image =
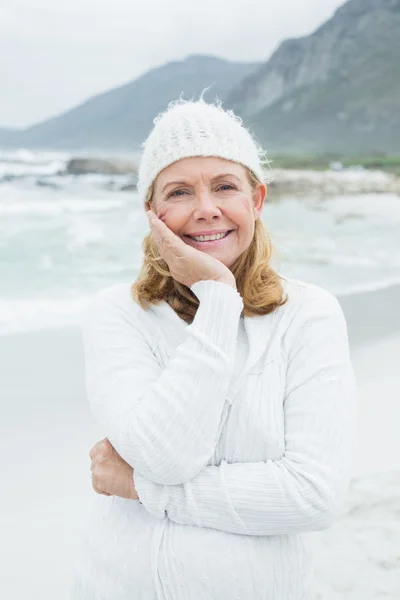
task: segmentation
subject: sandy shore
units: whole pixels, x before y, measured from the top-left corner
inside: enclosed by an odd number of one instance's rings
[[[400,296],[400,285],[395,285],[390,287],[378,290],[340,297],[339,299],[345,314],[348,326],[351,347],[362,345],[371,345],[372,342],[390,336],[400,336],[400,320],[399,316]]]
[[[67,589],[74,552],[83,518],[92,493],[89,475],[89,449],[102,435],[93,422],[85,399],[83,379],[83,358],[79,330],[73,328],[0,337],[0,396],[1,400],[0,451],[5,459],[5,494],[1,493],[0,530],[6,543],[0,546],[1,558],[0,597],[9,600],[68,600]],[[345,512],[330,530],[317,533],[321,547],[316,557],[316,600],[369,600],[375,598],[400,599],[400,464],[400,438],[397,431],[400,420],[400,379],[398,375],[398,357],[400,353],[400,320],[396,312],[400,303],[400,285],[388,289],[346,297],[340,299],[347,318],[354,366],[359,388],[359,441],[354,475]]]

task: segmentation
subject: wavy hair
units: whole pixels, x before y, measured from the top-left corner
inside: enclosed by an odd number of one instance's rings
[[[249,317],[268,314],[287,302],[287,297],[283,298],[283,289],[280,276],[271,266],[273,247],[269,234],[259,217],[255,222],[255,228],[253,238],[249,246],[236,260],[230,268],[235,278],[238,291],[242,297],[244,306],[242,313]],[[181,319],[190,324],[193,320],[199,305],[199,300],[191,289],[177,281],[171,275],[168,265],[160,255],[157,247],[150,233],[143,240],[142,247],[144,254],[144,260],[136,280],[131,287],[132,297],[145,311],[149,304],[157,304],[165,300]],[[246,168],[248,178],[253,191],[253,199],[257,188],[260,182],[250,170]],[[154,186],[150,185],[146,200],[152,205]]]

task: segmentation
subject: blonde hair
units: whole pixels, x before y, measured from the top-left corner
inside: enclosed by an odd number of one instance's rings
[[[249,317],[268,314],[272,312],[278,307],[286,303],[287,297],[283,300],[283,289],[280,276],[270,265],[272,257],[273,247],[270,237],[262,221],[258,218],[255,222],[255,228],[253,238],[249,246],[236,260],[230,268],[235,278],[238,291],[242,297],[244,306],[243,314]],[[200,302],[190,288],[173,279],[166,262],[162,259],[150,232],[143,240],[142,247],[144,254],[144,261],[137,278],[131,287],[132,297],[143,309],[147,309],[149,304],[157,304],[165,300],[181,319],[190,324],[193,320]],[[260,182],[250,170],[246,168],[247,173],[253,192],[253,197]],[[148,191],[146,199],[151,206],[154,188],[152,183]]]

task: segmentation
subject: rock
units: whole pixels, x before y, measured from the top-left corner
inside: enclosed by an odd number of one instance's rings
[[[393,174],[380,171],[349,169],[344,169],[340,171],[328,170],[320,171],[285,169],[273,169],[271,174],[270,170],[266,174],[270,180],[272,174],[273,179],[269,185],[271,197],[271,201],[284,195],[303,196],[324,196],[375,193],[389,193],[400,194],[400,178]]]
[[[12,181],[18,178],[16,177],[18,176],[11,174],[5,174],[0,180],[1,183],[7,183]]]
[[[61,187],[55,183],[51,181],[47,181],[42,179],[37,179],[35,183],[37,187],[45,187],[53,189],[58,189]]]
[[[136,191],[137,189],[137,180],[135,181],[131,181],[123,185],[119,188],[121,192],[122,191]]]
[[[75,175],[94,174],[119,175],[137,173],[137,166],[133,161],[118,159],[111,159],[109,160],[93,158],[73,158],[68,161],[66,165],[66,173]]]

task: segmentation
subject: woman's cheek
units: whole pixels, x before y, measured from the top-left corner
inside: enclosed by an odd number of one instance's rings
[[[161,207],[158,214],[158,218],[167,224],[167,220],[168,208],[166,207]]]
[[[185,216],[183,213],[182,207],[175,207],[175,211],[173,206],[167,206],[169,207],[161,208],[158,217],[173,231],[180,228],[185,221]]]
[[[175,228],[174,221],[170,216],[167,211],[161,211],[158,213],[158,217],[172,232],[176,233]]]
[[[249,213],[250,211],[251,213],[252,205],[252,199],[250,199],[246,196],[241,196],[239,200],[239,204],[242,210],[244,210]]]

